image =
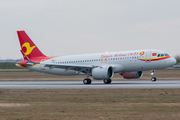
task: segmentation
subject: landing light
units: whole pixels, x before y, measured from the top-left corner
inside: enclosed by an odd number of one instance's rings
[[[108,53],[108,51],[105,52]]]

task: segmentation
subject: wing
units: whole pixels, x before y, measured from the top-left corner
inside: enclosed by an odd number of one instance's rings
[[[43,65],[45,66],[43,67],[49,67],[49,69],[57,68],[64,69],[66,70],[64,71],[73,70],[80,72],[87,73],[91,73],[91,72],[93,68],[97,68],[98,67],[103,68],[103,66],[88,65],[73,64],[58,64],[48,63]],[[113,67],[114,72],[117,73],[121,72],[125,69],[124,68],[122,65],[118,64],[110,64],[112,65],[107,65]]]
[[[72,70],[74,70],[80,72],[87,73],[85,72],[90,72],[92,68],[94,68],[98,66],[89,65],[85,65],[71,64],[64,64],[66,65],[62,64],[56,64],[50,63],[52,64],[45,64],[44,67],[49,67],[51,69],[56,68],[65,69],[65,71]]]

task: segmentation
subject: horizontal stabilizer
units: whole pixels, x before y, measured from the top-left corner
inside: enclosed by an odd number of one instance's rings
[[[16,66],[18,64],[30,67],[33,66],[33,63],[16,63]]]

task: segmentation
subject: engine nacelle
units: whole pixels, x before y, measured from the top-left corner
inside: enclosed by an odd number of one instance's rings
[[[126,79],[128,79],[141,78],[143,76],[143,72],[141,71],[136,72],[124,73],[120,74]]]
[[[113,77],[114,73],[113,68],[110,66],[104,66],[100,67],[94,68],[92,70],[92,76],[93,78],[98,80],[107,79],[111,79]]]

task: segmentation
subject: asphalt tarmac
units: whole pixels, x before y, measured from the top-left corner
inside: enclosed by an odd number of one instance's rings
[[[125,81],[112,81],[112,83],[110,84],[104,84],[103,81],[92,81],[92,83],[88,85],[84,85],[82,81],[1,81],[0,84],[0,89],[120,89],[129,88],[127,89],[134,88],[143,88],[141,89],[150,88],[180,88],[180,80],[160,80],[155,82],[147,81],[149,80],[145,80],[133,81],[127,80]]]

